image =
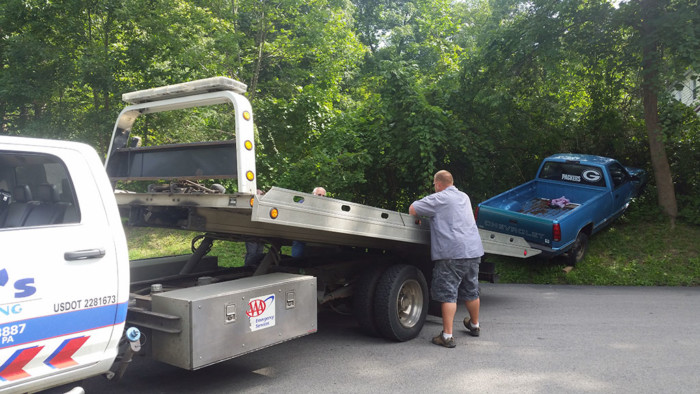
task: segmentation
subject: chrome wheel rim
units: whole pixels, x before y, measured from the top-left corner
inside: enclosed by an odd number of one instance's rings
[[[411,279],[403,283],[397,297],[397,309],[398,319],[401,325],[408,328],[415,326],[419,322],[424,303],[422,290],[418,281]]]

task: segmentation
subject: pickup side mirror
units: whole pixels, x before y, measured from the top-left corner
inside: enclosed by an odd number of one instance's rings
[[[633,183],[636,189],[636,196],[638,196],[642,194],[648,181],[648,178],[645,172],[640,174],[639,173],[637,174],[631,175],[630,179],[631,183]]]

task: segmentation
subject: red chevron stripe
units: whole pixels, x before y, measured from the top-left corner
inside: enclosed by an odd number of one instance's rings
[[[55,368],[59,369],[78,364],[72,357],[77,350],[89,339],[89,335],[77,338],[69,339],[63,342],[58,348],[44,363]]]
[[[35,346],[33,347],[17,350],[9,360],[1,367],[0,374],[0,379],[8,381],[12,381],[24,378],[30,376],[30,375],[22,369],[43,349],[43,346]]]

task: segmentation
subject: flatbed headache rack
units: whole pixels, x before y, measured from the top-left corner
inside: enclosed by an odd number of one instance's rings
[[[420,221],[407,214],[326,197],[275,187],[262,196],[257,195],[253,117],[250,103],[244,96],[246,85],[223,76],[124,94],[123,100],[132,104],[123,109],[116,122],[105,166],[112,181],[144,180],[220,179],[237,178],[239,191],[231,194],[210,194],[162,192],[156,193],[116,193],[117,202],[122,209],[130,208],[130,224],[166,227],[220,234],[240,235],[265,239],[296,240],[322,244],[384,249],[424,249],[430,243],[429,224],[426,220]],[[235,140],[139,147],[130,136],[131,128],[138,115],[226,103],[232,104],[234,110],[236,127]],[[487,253],[524,257],[539,253],[521,238],[483,231],[481,235]]]

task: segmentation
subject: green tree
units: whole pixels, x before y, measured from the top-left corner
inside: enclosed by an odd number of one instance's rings
[[[430,178],[437,169],[451,169],[458,185],[479,201],[531,178],[543,156],[560,151],[576,151],[613,156],[631,164],[653,163],[660,204],[673,217],[673,197],[678,192],[682,215],[692,215],[699,190],[696,174],[697,124],[663,94],[690,68],[699,69],[697,0],[630,0],[617,9],[607,0],[570,1],[544,0],[375,0],[117,0],[64,1],[8,0],[0,4],[0,132],[87,141],[105,152],[123,93],[222,74],[246,82],[256,115],[261,186],[279,185],[303,191],[322,184],[335,196],[389,208],[404,209],[415,198],[431,191]],[[187,111],[181,116],[162,112],[138,121],[136,128],[146,144],[233,137],[233,119],[224,111],[207,108]]]
[[[456,43],[461,18],[453,12],[451,2],[438,0],[405,1],[355,2],[357,9],[356,28],[360,37],[369,50],[356,77],[350,81],[351,91],[357,105],[352,114],[353,129],[367,152],[369,160],[365,169],[364,181],[354,187],[357,200],[374,205],[405,210],[414,198],[429,191],[432,176],[437,169],[449,167],[451,159],[452,134],[459,130],[458,119],[451,116],[446,104],[454,87],[454,80],[458,67],[457,61],[461,48]]]
[[[20,129],[31,135],[35,135],[42,129],[46,136],[58,137],[61,124],[56,124],[48,121],[48,116],[57,104],[61,104],[65,96],[65,91],[71,86],[75,72],[75,56],[71,49],[79,37],[74,31],[81,23],[76,19],[73,4],[62,4],[54,5],[38,1],[9,0],[0,4],[0,100],[1,132],[7,134],[17,134]]]
[[[0,39],[0,46],[3,66],[0,70],[0,101],[4,110],[3,131],[7,133],[80,140],[89,142],[102,151],[106,151],[116,113],[121,106],[121,94],[137,88],[158,86],[220,73],[218,52],[212,50],[216,35],[227,27],[204,10],[184,1],[156,1],[132,0],[110,1],[95,0],[87,2],[75,0],[44,2],[12,0],[4,5],[0,27],[5,34]]]
[[[342,134],[347,130],[333,126],[343,122],[340,118],[351,104],[345,92],[344,79],[351,74],[364,52],[353,31],[352,8],[348,2],[320,0],[314,1],[287,0],[283,1],[266,1],[261,5],[258,1],[240,2],[235,15],[237,33],[254,39],[247,39],[239,47],[244,76],[249,83],[249,96],[255,109],[263,168],[260,172],[263,185],[276,185],[309,191],[318,184],[324,185],[333,193],[347,189],[349,171],[344,180],[336,178],[339,163],[332,158],[342,158],[352,161],[361,156],[346,152],[354,152],[354,139]],[[355,174],[353,182],[358,181]]]
[[[670,219],[673,228],[678,211],[676,195],[667,153],[664,131],[659,120],[659,97],[664,97],[668,87],[681,80],[685,71],[690,68],[697,68],[700,64],[700,9],[696,0],[635,0],[625,4],[621,8],[624,23],[631,28],[633,35],[627,42],[626,48],[637,60],[636,66],[641,72],[641,89],[643,101],[645,126],[647,131],[650,155],[655,177],[659,203],[663,211]]]

